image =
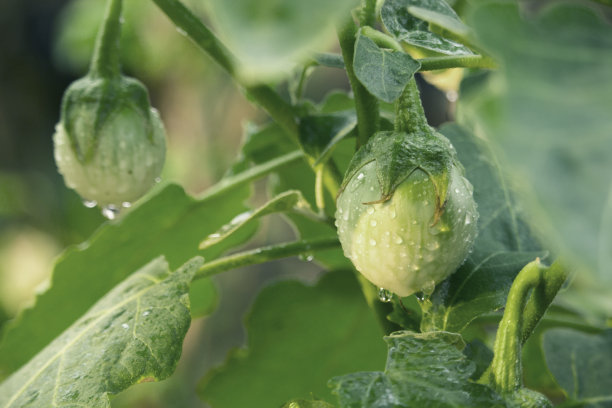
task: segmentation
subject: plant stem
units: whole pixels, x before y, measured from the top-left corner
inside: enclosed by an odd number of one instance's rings
[[[244,87],[247,92],[283,129],[291,139],[299,145],[298,132],[295,114],[292,107],[277,94],[273,89],[265,85],[250,85],[242,83],[235,70],[235,58],[231,53],[209,29],[187,8],[178,0],[153,0],[178,28],[184,32],[194,43],[214,60],[240,84]]]
[[[356,146],[357,149],[366,143],[369,138],[378,130],[379,114],[378,100],[366,90],[356,77],[353,66],[354,53],[356,38],[357,28],[353,20],[349,18],[342,27],[338,28],[337,32],[347,74],[354,96],[357,118],[357,124],[358,132]]]
[[[96,41],[89,72],[89,76],[100,78],[117,78],[120,74],[120,64],[119,60],[120,52],[121,22],[122,0],[108,0],[104,19],[96,37]]]
[[[303,151],[297,150],[258,165],[257,165],[235,175],[223,179],[204,192],[201,198],[208,198],[213,196],[222,194],[229,190],[234,189],[238,187],[260,178],[270,173],[277,171],[282,168],[297,162],[305,157]]]
[[[306,240],[268,246],[238,253],[224,257],[206,263],[195,273],[194,280],[199,279],[206,278],[222,272],[240,267],[268,262],[274,260],[289,257],[303,255],[308,255],[315,251],[327,250],[339,248],[340,244],[337,238],[320,238],[322,239]]]
[[[243,86],[252,99],[268,113],[275,122],[279,124],[289,138],[298,146],[302,147],[299,138],[299,133],[296,116],[292,106],[282,99],[280,95],[267,85],[254,85],[244,84],[236,74],[234,57],[231,53],[211,31],[187,8],[178,0],[153,0],[178,28],[182,30],[195,44],[221,66],[239,84]],[[325,186],[334,198],[342,178],[332,163],[327,163],[324,170],[323,180]],[[313,167],[314,159],[308,158],[309,165]]]
[[[369,26],[373,26],[376,21],[376,0],[362,0],[362,5],[361,9],[359,13],[359,22],[361,27]]]
[[[539,285],[535,288],[533,293],[525,306],[523,313],[523,324],[521,330],[521,343],[524,344],[531,335],[542,318],[558,292],[568,277],[568,272],[558,259],[544,272],[543,279]]]
[[[404,50],[399,42],[393,38],[386,34],[373,28],[369,27],[361,27],[361,34],[369,38],[375,42],[379,46],[383,48],[387,48],[395,51],[404,52]]]
[[[531,290],[537,287],[541,283],[544,268],[538,259],[528,264],[521,270],[511,286],[508,296],[504,313],[497,332],[494,347],[494,357],[492,362],[489,381],[499,393],[510,393],[519,389],[522,383],[521,345],[523,321],[523,312]]]
[[[498,66],[492,58],[479,55],[474,55],[472,56],[447,56],[418,59],[421,64],[419,71],[427,71],[454,68],[479,68],[492,69]]]
[[[428,124],[420,98],[420,93],[414,77],[407,83],[406,87],[398,99],[395,106],[395,121],[394,126],[395,130],[399,132],[416,133],[428,127]]]
[[[561,261],[557,260],[549,268],[542,272],[541,279],[537,285],[533,289],[521,313],[522,324],[520,326],[520,343],[519,348],[523,346],[544,316],[546,311],[554,299],[559,290],[567,278],[568,274],[567,270],[562,265]],[[579,323],[563,321],[562,324],[568,327],[574,327],[580,330],[587,331],[594,330],[593,326],[585,325],[580,325]],[[484,383],[491,383],[493,368],[493,362],[482,375],[479,382]],[[503,322],[506,316],[505,312],[501,322]],[[510,302],[510,295],[507,300]],[[500,333],[498,328],[498,335]],[[529,263],[525,268],[530,265]]]

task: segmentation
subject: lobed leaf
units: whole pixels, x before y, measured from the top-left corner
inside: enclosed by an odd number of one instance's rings
[[[612,25],[596,11],[582,4],[556,3],[544,8],[536,15],[523,15],[515,2],[490,2],[475,9],[470,22],[483,45],[500,58],[503,69],[490,75],[481,86],[473,86],[473,93],[466,87],[461,108],[463,118],[485,131],[498,146],[502,158],[514,180],[522,187],[525,206],[549,245],[594,272],[601,284],[594,285],[589,295],[600,288],[604,294],[612,282],[612,124],[610,119],[612,84],[610,77],[612,62]]]
[[[191,280],[195,272],[203,263],[202,257],[194,258],[176,271],[170,272],[166,260],[160,256],[137,271],[103,297],[84,315],[32,359],[0,385],[0,406],[4,408],[30,406],[69,406],[110,407],[110,397],[138,382],[164,379],[171,375],[181,354],[183,339],[190,324],[188,292]]]
[[[199,249],[206,249],[223,241],[257,221],[260,218],[270,214],[282,212],[284,213],[293,211],[301,212],[316,218],[316,214],[312,212],[310,205],[303,197],[300,191],[295,190],[291,190],[282,193],[273,198],[259,208],[238,214],[229,223],[224,225],[217,231],[211,234],[199,244]]]
[[[386,366],[384,372],[360,372],[333,378],[330,382],[342,408],[391,407],[401,406],[406,407],[420,406],[427,407],[506,407],[504,401],[489,387],[469,381],[476,367],[459,351],[465,346],[460,335],[447,332],[416,333],[404,331],[394,333],[384,338],[389,348]]]
[[[198,200],[188,196],[178,185],[168,185],[115,222],[106,223],[85,243],[68,249],[59,257],[54,268],[51,287],[36,298],[36,303],[32,308],[24,310],[18,318],[5,325],[0,346],[0,374],[9,374],[25,363],[68,327],[106,293],[144,263],[162,254],[166,256],[171,268],[176,268],[197,253],[197,245],[203,237],[219,228],[237,214],[247,209],[243,202],[249,195],[249,188],[228,188],[221,192]],[[254,231],[246,231],[222,245],[200,253],[208,259],[213,258],[229,247],[242,243]],[[198,310],[209,310],[216,300],[212,297],[198,300]],[[199,293],[215,294],[210,280],[205,283],[198,282]]]
[[[451,32],[456,31],[458,26],[462,23],[452,8],[443,0],[385,0],[381,10],[381,19],[388,32],[398,40],[420,47],[440,53],[450,55],[470,55],[474,53],[465,46],[452,40],[443,37],[429,30],[428,23],[412,15],[410,11],[412,7],[417,7],[416,11],[422,15],[424,10],[428,11],[428,16],[441,24]]]
[[[587,408],[599,408],[612,407],[612,329],[606,330],[599,334],[590,334],[566,328],[554,328],[545,332],[543,336],[543,347],[548,368],[560,386],[564,388],[570,400],[581,403],[579,406]]]
[[[200,394],[212,407],[219,408],[249,407],[262,408],[279,406],[292,398],[308,398],[312,395],[328,400],[332,397],[325,385],[330,377],[357,370],[369,370],[384,362],[384,353],[377,324],[361,294],[353,273],[349,271],[339,271],[325,274],[314,288],[295,281],[285,281],[264,289],[257,298],[245,323],[249,340],[248,349],[238,350],[231,354],[224,365],[204,379],[200,387]]]
[[[306,2],[299,0],[285,0],[280,2],[275,0],[238,0],[230,2],[222,0],[215,0],[210,3],[215,23],[221,37],[240,60],[239,75],[247,81],[267,81],[287,74],[295,64],[305,59],[314,49],[323,50],[330,45],[334,37],[333,25],[335,21],[348,15],[350,9],[358,5],[357,0],[340,0],[331,2],[326,0],[314,0]]]
[[[438,285],[430,298],[430,304],[425,305],[426,311],[422,325],[423,328],[459,332],[471,321],[478,316],[498,309],[504,306],[507,294],[515,277],[525,264],[544,254],[540,246],[531,233],[520,208],[504,178],[495,157],[486,141],[475,137],[465,129],[455,124],[448,124],[439,129],[449,139],[457,151],[458,158],[465,166],[466,177],[474,186],[474,196],[480,216],[478,223],[479,232],[472,251],[462,266],[446,280]]]
[[[400,51],[389,50],[381,48],[371,39],[365,36],[360,33],[355,43],[355,51],[353,63],[355,74],[359,80],[369,92],[378,98],[388,102],[393,102],[399,97],[408,83],[412,78],[414,73],[420,68],[420,63],[407,54]]]

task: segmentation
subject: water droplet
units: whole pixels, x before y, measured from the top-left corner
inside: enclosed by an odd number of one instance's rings
[[[416,219],[415,221],[414,219],[412,222],[413,225],[416,225],[417,223]]]
[[[465,225],[467,225],[471,224],[471,218],[469,214],[467,214],[465,220]]]
[[[371,214],[370,215],[374,213],[374,208],[372,206],[368,206],[367,211],[366,209],[367,214]]]
[[[392,208],[391,213],[390,215],[392,219],[395,219],[397,216],[395,209],[393,209]]]
[[[129,202],[123,202],[122,205],[123,208],[129,208],[133,205]]]
[[[414,272],[415,270],[415,272],[420,270],[420,267],[418,265],[414,264],[411,267]]]
[[[402,244],[404,242],[402,238],[398,235],[399,236],[395,236],[394,241],[397,244]]]
[[[348,221],[349,217],[349,216],[348,212],[344,214],[342,218],[344,219],[342,220]]]
[[[301,254],[300,256],[299,254],[299,259],[303,261],[310,262],[314,260],[314,255],[312,254]]]
[[[372,227],[376,227],[377,223],[377,222],[376,220],[372,220],[371,219],[370,224]]]
[[[380,288],[378,294],[379,299],[381,302],[386,303],[391,302],[393,297],[393,293],[388,290],[384,289],[385,288]]]
[[[366,176],[362,173],[359,173],[357,177],[357,180],[361,180]]]
[[[372,246],[376,246],[377,242],[375,241],[377,240],[371,239],[370,238],[369,243]]]
[[[95,200],[85,200],[84,198],[83,203],[83,205],[88,208],[92,208],[96,207],[97,203]]]
[[[454,189],[455,193],[458,193],[456,194],[460,193],[460,190],[458,188],[456,188]]]
[[[415,295],[418,301],[423,301],[425,300],[425,296],[422,292],[419,292],[415,293]]]
[[[108,205],[103,207],[101,212],[104,217],[110,220],[112,220],[116,219],[120,212],[120,208],[119,208],[114,205]]]
[[[424,200],[423,205],[425,206],[429,205],[429,201],[428,200]]]
[[[142,314],[142,316],[146,316],[145,317],[149,315],[151,312],[147,310],[148,311],[144,311]]]
[[[427,282],[421,289],[424,294],[428,296],[432,294],[435,288],[435,283],[432,279],[432,281]]]
[[[124,329],[128,329],[129,327],[130,326],[126,323],[124,323],[120,326]]]
[[[154,179],[155,183],[159,183],[163,180],[162,179],[161,177],[157,177]]]
[[[431,251],[434,251],[440,248],[440,243],[436,240],[437,241],[428,242],[426,246],[427,249]]]

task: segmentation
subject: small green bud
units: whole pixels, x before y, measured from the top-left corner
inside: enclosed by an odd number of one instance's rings
[[[62,115],[53,138],[56,164],[67,186],[75,190],[86,200],[97,202],[100,207],[109,206],[121,207],[122,203],[135,201],[147,192],[160,174],[165,160],[165,131],[157,111],[150,107],[147,90],[139,81],[126,77],[104,78],[87,76],[74,82],[65,92],[62,105]]]
[[[472,194],[472,186],[463,176],[463,168],[457,160],[452,146],[446,138],[434,132],[428,133],[379,132],[356,154],[350,165],[337,201],[337,222],[339,238],[346,256],[351,260],[358,271],[374,284],[402,296],[408,296],[418,291],[431,292],[436,284],[454,272],[466,258],[477,233],[476,225],[478,214]]]

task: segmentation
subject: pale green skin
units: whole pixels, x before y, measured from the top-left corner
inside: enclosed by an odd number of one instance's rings
[[[442,216],[434,225],[435,189],[427,174],[418,169],[398,186],[391,199],[383,203],[369,204],[364,203],[379,200],[381,193],[375,170],[376,164],[372,162],[364,166],[349,182],[338,198],[336,214],[339,238],[345,254],[353,263],[357,270],[375,285],[403,297],[419,291],[432,292],[435,285],[447,277],[459,267],[467,256],[477,233],[477,208],[472,196],[472,186],[455,167],[451,172],[446,204]]]
[[[77,191],[83,199],[94,201],[101,207],[112,205],[119,208],[124,203],[131,203],[144,195],[152,186],[161,173],[165,159],[165,130],[156,110],[151,108],[149,118],[145,118],[137,109],[127,106],[114,112],[104,123],[98,134],[98,143],[92,158],[83,162],[77,156],[71,145],[62,122],[57,124],[54,136],[54,153],[59,172],[63,175],[66,185]],[[92,132],[92,119],[87,116],[89,112],[83,112],[84,117],[75,129],[76,136],[90,136],[86,132]],[[147,120],[151,122],[152,132],[147,132]]]

